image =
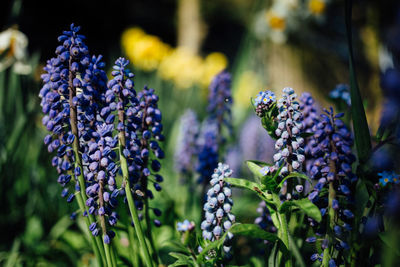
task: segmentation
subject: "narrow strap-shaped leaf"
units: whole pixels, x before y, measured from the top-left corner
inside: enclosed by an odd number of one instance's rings
[[[395,253],[399,258],[400,256],[400,252],[399,248],[394,245],[393,242],[393,236],[391,236],[391,233],[387,232],[383,232],[378,235],[379,237],[385,245],[389,247],[391,251]]]
[[[319,222],[323,219],[322,218],[319,208],[314,204],[307,198],[302,198],[304,199],[296,200],[292,200],[284,202],[280,207],[279,210],[280,213],[284,213],[289,210],[290,207],[295,206],[301,209],[308,216]]]
[[[259,171],[261,170],[263,166],[258,161],[248,160],[246,163],[249,169],[254,175],[257,178],[261,179],[263,176],[261,172]]]
[[[262,229],[257,225],[253,224],[242,224],[238,223],[233,225],[232,226],[229,230],[232,234],[237,235],[241,235],[250,237],[255,238],[259,238],[261,239],[279,243],[279,248],[285,256],[289,254],[289,250],[288,249],[280,238],[275,234],[266,231]]]
[[[277,235],[270,232],[268,232],[262,229],[257,225],[253,224],[243,224],[237,223],[232,226],[229,230],[229,232],[233,233],[235,235],[240,235],[267,240],[273,242],[280,240],[278,236]]]
[[[349,53],[350,86],[351,104],[351,109],[353,124],[356,145],[358,158],[361,163],[366,162],[371,152],[371,143],[369,130],[360,92],[358,86],[356,74],[354,66],[354,60],[352,44],[352,28],[351,24],[352,6],[352,0],[346,0],[345,15],[347,37],[348,41]]]
[[[270,267],[274,267],[279,265],[276,265],[277,255],[278,242],[276,242],[273,247],[273,249],[272,249],[268,258],[268,266]]]
[[[273,205],[273,207],[275,207],[274,202],[273,204],[272,198],[269,197],[270,195],[264,192],[260,189],[262,185],[240,178],[224,178],[225,181],[233,186],[248,189],[256,193],[261,198],[265,201],[268,206]]]
[[[304,174],[295,172],[293,172],[291,173],[282,179],[283,180],[279,183],[278,187],[280,188],[284,185],[283,184],[287,179],[292,178],[299,178],[304,179],[310,182],[310,183],[312,182],[310,178]]]

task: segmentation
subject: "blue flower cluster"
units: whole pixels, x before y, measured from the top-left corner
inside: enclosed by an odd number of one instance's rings
[[[139,211],[143,209],[143,201],[147,203],[148,198],[153,199],[153,192],[148,188],[149,181],[152,181],[155,190],[160,192],[162,188],[160,184],[163,180],[162,176],[157,174],[161,168],[161,163],[157,160],[164,158],[164,153],[157,142],[165,140],[162,134],[163,126],[161,122],[162,116],[157,104],[159,99],[154,90],[146,87],[136,95],[131,78],[134,76],[126,67],[130,62],[123,58],[119,58],[115,63],[112,74],[114,77],[108,84],[110,91],[108,95],[118,110],[118,124],[117,129],[120,135],[124,136],[125,142],[123,152],[123,156],[127,159],[130,184],[134,193],[136,207]],[[157,227],[161,225],[160,221],[154,219],[154,223]],[[160,216],[162,212],[154,212],[156,216]],[[149,179],[150,175],[154,177],[154,181]]]
[[[276,97],[274,93],[272,91],[266,90],[267,91],[262,91],[258,93],[258,94],[254,100],[253,105],[254,105],[256,114],[260,117],[264,117],[266,111],[268,111],[271,105],[276,101]]]
[[[351,106],[350,87],[346,84],[338,84],[329,94],[329,96],[331,99],[344,101],[348,106]]]
[[[82,196],[84,204],[88,207],[83,216],[98,216],[99,220],[90,224],[89,229],[95,237],[101,233],[105,243],[110,243],[115,234],[107,230],[107,226],[113,226],[117,223],[118,215],[115,210],[118,195],[124,195],[125,191],[117,186],[116,175],[120,169],[119,157],[123,156],[127,159],[130,182],[134,187],[137,209],[143,207],[142,198],[153,198],[152,192],[147,187],[149,175],[155,176],[153,182],[155,190],[160,191],[163,177],[156,173],[162,168],[160,163],[156,158],[160,159],[164,157],[164,153],[157,142],[165,140],[162,134],[161,113],[157,106],[158,96],[154,94],[154,90],[145,88],[137,95],[133,87],[133,74],[126,68],[129,63],[126,59],[120,58],[116,61],[112,73],[113,78],[108,82],[101,56],[90,56],[87,46],[82,41],[86,38],[78,33],[80,28],[72,24],[69,31],[65,31],[58,39],[62,44],[56,48],[56,57],[49,60],[44,68],[46,73],[42,75],[44,84],[40,92],[42,110],[45,114],[42,122],[50,133],[43,139],[50,153],[54,151],[58,153],[51,162],[59,174],[58,181],[64,188],[61,194],[70,203],[77,195]],[[162,212],[154,208],[155,216],[160,216]],[[122,144],[123,149],[120,155],[116,153]],[[76,182],[73,186],[69,184],[72,179]],[[155,223],[158,227],[161,223],[155,219]],[[97,228],[100,223],[101,231]],[[122,189],[126,186],[123,182]]]
[[[321,118],[317,124],[317,129],[313,137],[313,142],[310,143],[312,156],[315,158],[314,164],[310,171],[311,178],[317,182],[308,197],[311,201],[319,207],[323,218],[322,222],[319,224],[309,218],[310,224],[314,227],[316,235],[322,238],[321,248],[333,247],[338,250],[349,249],[346,240],[348,237],[354,215],[351,210],[352,194],[357,178],[353,172],[351,166],[355,159],[351,149],[353,142],[352,135],[340,118],[343,114],[334,115],[332,107],[329,111],[325,110],[325,114],[321,114]],[[327,233],[327,225],[334,234],[334,237],[330,237]],[[308,242],[315,242],[318,238],[312,237],[307,239]],[[320,255],[316,254],[311,257],[314,259],[321,259]],[[329,222],[333,222],[334,226]]]
[[[198,139],[198,162],[197,171],[200,175],[198,179],[198,183],[207,184],[212,176],[214,170],[218,164],[218,129],[217,125],[212,121],[206,120],[202,126],[200,137]]]
[[[303,115],[303,127],[305,128],[302,130],[306,133],[314,133],[316,130],[316,124],[317,126],[319,116],[318,115],[315,106],[315,102],[310,93],[306,92],[301,95],[299,99],[300,103],[300,110]],[[312,168],[314,160],[310,149],[312,147],[309,143],[315,142],[312,137],[305,138],[305,143],[304,147],[306,160],[305,161],[305,169],[307,174],[309,174],[311,168]]]
[[[379,183],[383,186],[386,186],[386,184],[399,184],[400,182],[400,175],[395,173],[394,171],[384,171],[378,174],[378,176],[382,177],[379,179]]]
[[[318,121],[318,116],[315,105],[315,102],[313,98],[310,93],[306,92],[303,92],[299,98],[300,106],[300,110],[303,116],[303,131],[307,133],[314,133],[316,129],[316,124]]]
[[[180,129],[178,138],[177,143],[178,143],[175,154],[174,160],[175,168],[181,175],[185,177],[191,174],[195,171],[195,156],[197,153],[198,148],[196,144],[197,139],[199,132],[199,123],[197,119],[196,113],[189,109],[182,115],[180,125]]]
[[[279,111],[279,113],[277,117],[278,125],[275,133],[278,138],[275,144],[275,148],[277,151],[274,156],[274,162],[277,167],[283,166],[280,173],[283,175],[293,171],[300,171],[303,163],[305,159],[303,145],[304,147],[304,140],[300,135],[303,130],[303,119],[302,114],[300,111],[300,106],[296,99],[297,95],[292,88],[287,87],[283,89],[282,98],[278,100],[277,106]]]
[[[210,119],[216,120],[219,128],[219,133],[221,132],[220,128],[224,125],[230,130],[232,126],[231,123],[231,108],[232,104],[231,87],[231,77],[230,73],[224,70],[215,76],[209,87],[209,94],[208,98],[209,104],[207,110],[210,115]]]
[[[207,193],[207,201],[204,205],[205,219],[201,224],[203,239],[213,241],[218,240],[226,231],[228,233],[225,239],[223,249],[227,258],[229,258],[231,249],[230,242],[234,235],[228,232],[235,220],[235,216],[231,212],[233,202],[231,198],[232,192],[229,184],[224,181],[224,178],[231,177],[232,171],[227,164],[218,163],[218,168],[214,170],[214,172],[211,177],[210,185],[212,186]]]
[[[75,194],[68,191],[80,191],[80,187],[78,181],[78,177],[86,170],[81,170],[80,166],[74,166],[76,159],[72,147],[73,142],[76,142],[81,152],[85,152],[89,147],[79,146],[80,141],[84,142],[90,139],[93,132],[95,132],[95,121],[97,112],[103,103],[101,95],[104,91],[107,78],[103,70],[104,64],[101,60],[101,56],[90,58],[89,52],[87,47],[83,41],[86,38],[78,33],[81,27],[76,27],[72,24],[69,31],[65,31],[58,39],[62,45],[58,46],[56,50],[56,57],[49,60],[44,68],[46,73],[41,76],[44,83],[39,95],[41,99],[42,112],[46,114],[43,118],[42,121],[47,130],[52,133],[44,137],[44,142],[47,146],[50,153],[56,150],[57,154],[52,160],[52,165],[57,168],[59,174],[58,181],[64,188],[62,192],[62,197],[68,196],[67,201],[70,202],[74,199]],[[73,176],[76,184],[73,190],[69,184]]]

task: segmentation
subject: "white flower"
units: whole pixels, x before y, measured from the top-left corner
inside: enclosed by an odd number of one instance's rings
[[[27,53],[28,39],[25,34],[13,28],[10,28],[0,33],[0,54],[6,53],[0,63],[0,71],[3,71],[13,65],[13,71],[19,74],[25,75],[31,73],[32,69],[31,66],[25,63],[27,57]]]

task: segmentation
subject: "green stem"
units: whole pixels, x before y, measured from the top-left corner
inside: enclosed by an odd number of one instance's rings
[[[111,253],[111,257],[112,265],[116,267],[118,266],[117,263],[116,255],[117,255],[115,250],[115,246],[112,245],[112,242],[110,248]]]
[[[119,136],[120,148],[120,155],[121,167],[125,184],[125,188],[126,196],[128,203],[128,205],[134,225],[136,234],[139,240],[140,246],[143,253],[145,262],[147,266],[151,267],[152,266],[157,266],[153,262],[150,255],[148,247],[146,243],[142,228],[139,220],[135,205],[133,199],[128,173],[128,168],[126,159],[122,153],[123,149],[122,141],[121,140],[122,136],[124,137],[124,133],[120,132]]]
[[[289,237],[288,226],[286,216],[286,214],[280,213],[278,213],[279,218],[281,223],[282,239],[283,242],[286,246],[290,254],[290,248]],[[285,262],[285,266],[287,267],[291,267],[292,265],[292,259],[291,255],[287,256],[289,257]]]
[[[157,263],[158,266],[159,259],[158,261],[158,256],[156,252],[156,250],[153,239],[151,229],[151,223],[149,213],[148,200],[146,197],[145,202],[145,212],[146,230],[146,235],[148,239],[150,245],[149,248],[150,251],[149,251],[152,256],[153,260]]]
[[[98,239],[90,233],[89,234],[91,238],[91,242],[96,259],[100,267],[101,267],[104,265],[105,259],[104,251],[100,250],[99,249],[100,245],[99,247]],[[80,208],[82,211],[85,210],[85,205],[80,194],[77,194],[76,199],[77,197],[78,204]],[[89,229],[90,223],[88,218],[86,216],[85,219],[84,218],[87,228],[88,229]]]
[[[105,253],[106,256],[107,266],[111,266],[111,267],[113,266],[110,253],[110,245],[105,243],[104,241],[103,241]],[[103,234],[103,238],[104,240],[104,236]]]
[[[137,240],[134,235],[133,227],[132,226],[128,226],[128,230],[129,244],[131,248],[132,251],[137,251],[139,246],[137,244]],[[140,263],[139,258],[140,254],[138,253],[129,253],[132,265],[135,266],[140,266]]]

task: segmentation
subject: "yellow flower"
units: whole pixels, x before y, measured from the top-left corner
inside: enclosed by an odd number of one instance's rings
[[[216,75],[220,72],[227,67],[228,61],[228,60],[224,54],[217,52],[213,52],[208,55],[205,59],[203,65],[203,74],[200,81],[198,82],[204,87],[208,87],[215,75]]]
[[[258,76],[257,75],[257,74],[251,71],[246,71],[241,74],[237,83],[236,89],[234,93],[234,98],[235,102],[233,102],[243,108],[248,108],[250,105],[250,101],[251,97],[255,97],[259,91],[261,91],[262,86],[262,82]]]
[[[199,81],[202,76],[203,72],[203,65],[202,58],[183,47],[179,47],[175,49],[174,48],[173,52],[162,61],[159,68],[159,74],[163,79],[167,80],[171,80],[180,89],[186,89],[194,85]]]
[[[169,45],[164,43],[156,36],[147,34],[142,30],[138,28],[132,28],[125,31],[122,36],[122,46],[127,56],[135,67],[147,71],[151,71],[156,70],[159,66],[160,62],[170,53],[171,49]]]
[[[320,15],[325,11],[326,5],[324,1],[322,0],[310,0],[308,4],[308,7],[311,13],[315,15]]]
[[[268,24],[272,29],[282,31],[285,29],[286,25],[286,21],[284,17],[280,16],[274,12],[273,11],[269,11],[266,13],[266,17]]]

